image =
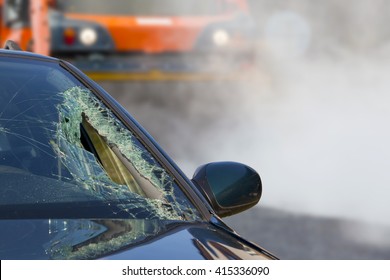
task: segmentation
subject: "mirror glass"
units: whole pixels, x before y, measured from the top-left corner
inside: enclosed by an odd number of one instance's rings
[[[219,205],[223,207],[229,207],[240,206],[243,204],[249,203],[253,199],[257,199],[259,192],[261,193],[261,182],[260,177],[255,170],[245,165],[231,162],[221,162],[207,165],[206,176],[210,187]]]

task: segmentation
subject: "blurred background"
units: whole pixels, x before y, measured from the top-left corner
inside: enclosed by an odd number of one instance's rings
[[[390,13],[390,2],[383,0],[326,1],[290,0],[114,0],[108,1],[0,0],[1,13],[0,40],[2,44],[8,39],[17,40],[24,49],[63,58],[71,61],[96,80],[126,108],[154,137],[190,178],[199,165],[213,161],[238,161],[250,165],[260,173],[263,181],[263,196],[257,207],[224,220],[238,232],[284,259],[390,259],[390,147],[390,130],[386,128],[390,117],[390,78],[390,29],[387,24]]]

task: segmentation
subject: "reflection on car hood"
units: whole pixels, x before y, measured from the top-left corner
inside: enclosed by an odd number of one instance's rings
[[[189,259],[269,259],[274,257],[265,251],[249,244],[231,234],[208,223],[189,223],[163,222],[155,220],[54,220],[6,220],[0,221],[0,259],[94,259],[98,258],[111,259],[178,259],[182,260]]]

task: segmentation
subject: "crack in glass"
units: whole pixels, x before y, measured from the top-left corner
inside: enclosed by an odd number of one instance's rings
[[[123,204],[123,210],[129,212],[133,208],[143,208],[146,204],[152,206],[155,216],[163,219],[176,220],[181,220],[185,218],[180,214],[184,208],[188,214],[195,214],[187,212],[191,206],[178,200],[175,195],[173,179],[138,141],[122,123],[95,97],[86,89],[79,87],[73,87],[64,92],[60,93],[64,101],[58,106],[59,120],[57,126],[56,139],[51,144],[74,179],[96,195],[104,199],[114,199],[124,201],[128,197],[133,197],[140,199],[139,203]],[[111,148],[120,152],[143,178],[147,180],[150,184],[149,188],[155,188],[163,194],[164,199],[157,199],[143,198],[129,190],[127,186],[114,184],[94,155],[83,148],[80,139],[80,125],[84,114],[90,124],[105,140]]]
[[[5,59],[0,66],[0,209],[0,216],[7,219],[48,219],[48,237],[45,247],[46,254],[54,259],[74,259],[95,258],[160,233],[165,228],[165,223],[178,222],[192,222],[201,220],[198,212],[185,196],[174,179],[124,124],[88,89],[62,68],[55,64],[42,62],[24,63]]]

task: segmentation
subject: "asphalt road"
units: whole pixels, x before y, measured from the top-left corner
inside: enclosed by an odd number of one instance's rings
[[[390,259],[390,245],[388,241],[390,234],[390,227],[381,226],[358,222],[332,218],[324,218],[295,214],[289,212],[263,207],[255,207],[245,212],[232,217],[224,218],[225,222],[240,234],[273,253],[281,259],[304,259],[341,260],[362,259],[360,260]]]

